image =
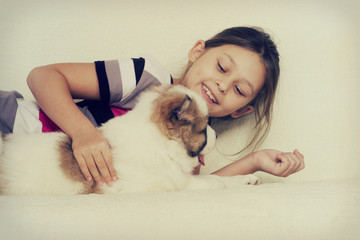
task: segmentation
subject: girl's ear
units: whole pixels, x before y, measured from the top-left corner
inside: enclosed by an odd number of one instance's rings
[[[190,50],[188,54],[189,61],[193,63],[196,60],[204,53],[205,49],[205,42],[202,40],[198,40],[195,44]]]
[[[252,112],[254,108],[254,107],[250,105],[246,105],[248,106],[245,106],[237,110],[230,114],[231,117],[234,118],[239,118],[239,117],[247,114]]]

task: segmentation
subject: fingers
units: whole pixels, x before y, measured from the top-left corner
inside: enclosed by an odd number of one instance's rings
[[[299,152],[298,150],[294,150],[294,154],[297,155],[298,159],[300,162],[299,168],[296,170],[299,171],[305,168],[304,155]]]
[[[97,170],[99,170],[100,174],[108,185],[110,186],[112,185],[112,181],[116,181],[117,179],[116,172],[113,166],[112,154],[109,148],[105,148],[102,152],[93,155],[93,157],[97,167]],[[95,174],[97,173],[96,171]]]
[[[279,172],[279,176],[284,177],[286,177],[301,170],[305,167],[304,160],[304,156],[297,150],[296,149],[293,153],[289,152],[285,153],[281,153],[277,155]]]
[[[90,170],[92,174],[99,174],[98,178],[96,177],[93,175],[95,179],[98,184],[103,184],[102,179],[103,178],[108,185],[111,185],[112,180],[111,179],[110,173],[108,169],[107,164],[103,157],[102,153],[101,152],[99,153],[95,153],[92,155],[93,159],[94,165],[92,165]],[[97,178],[98,179],[100,180],[98,182]],[[102,178],[100,176],[101,174]],[[100,171],[100,175],[99,173]]]
[[[102,185],[105,181],[107,185],[111,186],[113,181],[115,181],[118,179],[113,164],[112,155],[109,147],[107,146],[101,151],[85,151],[85,153],[80,153],[74,154],[80,168],[80,169],[84,176],[88,181],[95,180],[97,184]]]
[[[109,147],[108,147],[103,150],[102,152],[102,156],[106,164],[108,170],[110,174],[107,182],[114,181],[118,180],[118,178],[115,170],[113,164],[113,160],[111,151]]]
[[[83,157],[86,159],[86,163],[89,170],[94,179],[98,185],[102,185],[103,183],[103,181],[98,170],[97,165],[95,161],[95,160],[91,154],[87,154],[86,157]]]
[[[103,184],[104,180],[109,186],[112,185],[112,182],[118,179],[114,168],[113,163],[111,148],[108,142],[104,136],[102,131],[96,128],[91,128],[84,131],[78,132],[72,136],[72,147],[74,155],[83,174],[86,179],[90,181],[95,180],[97,184]]]
[[[76,161],[77,159],[78,166],[79,166],[82,173],[86,179],[86,180],[90,181],[92,180],[92,176],[90,172],[89,171],[88,167],[85,160],[82,155],[79,155],[74,153],[75,157]]]

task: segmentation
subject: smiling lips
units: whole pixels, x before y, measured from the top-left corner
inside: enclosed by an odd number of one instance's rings
[[[213,94],[212,92],[206,85],[202,84],[202,90],[203,94],[207,96],[208,97],[207,99],[209,103],[213,103],[218,104],[218,102],[216,98]]]

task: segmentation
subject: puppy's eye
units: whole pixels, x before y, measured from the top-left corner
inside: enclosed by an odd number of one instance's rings
[[[187,125],[185,126],[189,125],[192,125],[192,122],[186,119],[182,119],[181,122],[182,125]]]

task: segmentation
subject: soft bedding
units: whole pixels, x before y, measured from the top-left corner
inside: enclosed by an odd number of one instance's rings
[[[256,186],[247,186],[237,189],[197,191],[186,191],[163,193],[110,195],[46,196],[0,196],[0,239],[131,239],[238,239],[301,239],[352,240],[359,239],[360,205],[360,179],[348,179],[346,180],[326,180],[322,181],[266,183]]]

